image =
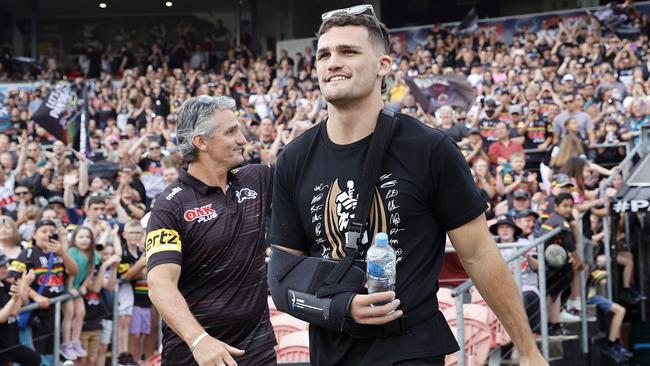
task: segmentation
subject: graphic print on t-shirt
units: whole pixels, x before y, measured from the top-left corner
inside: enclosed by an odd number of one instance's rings
[[[355,212],[359,198],[358,183],[352,180],[337,178],[329,184],[322,183],[314,186],[310,209],[311,225],[316,239],[316,243],[322,246],[322,256],[326,258],[341,258],[345,256],[345,235],[351,222],[355,221]],[[361,245],[358,250],[357,257],[361,259],[365,258],[365,254],[376,232],[387,232],[391,238],[395,238],[397,233],[405,229],[399,227],[401,223],[399,211],[397,181],[390,178],[392,174],[383,174],[375,187],[370,210],[366,227],[361,239]],[[402,254],[398,239],[391,239],[390,243],[396,251],[399,263]]]

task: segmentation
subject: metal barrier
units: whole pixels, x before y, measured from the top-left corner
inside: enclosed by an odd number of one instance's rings
[[[81,296],[77,295],[65,294],[67,295],[61,295],[53,298],[49,298],[48,301],[50,305],[54,304],[55,308],[54,331],[53,337],[54,337],[53,353],[54,365],[59,366],[60,364],[59,358],[61,329],[61,303]],[[32,303],[22,307],[19,311],[19,313],[36,310],[40,308],[37,303]]]
[[[517,265],[515,267],[515,279],[521,292],[521,260],[531,249],[537,247],[538,255],[538,278],[540,294],[540,321],[542,341],[542,352],[545,359],[549,359],[548,329],[547,320],[546,292],[546,274],[544,250],[544,243],[561,232],[561,228],[558,227],[536,239],[528,243],[510,243],[496,244],[500,248],[514,248],[517,250],[506,258],[505,262],[509,264],[514,261]],[[464,332],[463,294],[467,292],[473,284],[473,280],[469,279],[452,290],[452,294],[455,298],[456,309],[457,341],[459,342],[460,350],[459,362],[461,366],[466,366],[464,342],[465,337]]]

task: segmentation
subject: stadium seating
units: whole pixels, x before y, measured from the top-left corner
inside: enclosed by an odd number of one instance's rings
[[[309,334],[307,329],[302,331],[295,332],[285,335],[279,342],[279,346],[277,350],[277,359],[278,363],[301,362],[309,362]]]

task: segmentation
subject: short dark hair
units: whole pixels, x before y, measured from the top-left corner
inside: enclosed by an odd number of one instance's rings
[[[567,199],[572,201],[573,203],[573,197],[570,193],[564,192],[562,192],[555,197],[554,201],[555,205],[559,205],[562,201],[567,200]]]
[[[328,31],[334,27],[355,26],[359,26],[364,28],[367,30],[371,43],[381,47],[386,54],[389,54],[390,45],[388,37],[388,30],[384,24],[380,22],[378,23],[381,28],[381,31],[372,16],[364,14],[356,15],[344,13],[343,12],[334,15],[324,20],[321,24],[316,37],[319,38]]]
[[[357,26],[365,28],[368,33],[369,40],[374,45],[381,48],[384,53],[388,55],[390,48],[390,44],[387,27],[382,23],[370,16],[365,14],[355,15],[342,12],[324,20],[321,24],[316,37],[319,38],[328,31],[334,27]],[[381,93],[384,94],[387,89],[387,85],[384,77],[383,76],[381,86]]]
[[[99,194],[95,193],[91,194],[88,200],[87,207],[89,207],[94,204],[105,204],[107,198],[104,194],[100,193]]]

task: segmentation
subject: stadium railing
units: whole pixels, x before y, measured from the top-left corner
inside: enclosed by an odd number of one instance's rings
[[[507,264],[514,263],[515,280],[521,293],[521,283],[522,279],[521,264],[526,254],[533,248],[537,248],[538,256],[538,280],[540,296],[540,321],[542,341],[542,351],[545,359],[549,360],[549,352],[547,316],[546,294],[547,290],[545,261],[544,250],[544,246],[547,241],[560,233],[561,228],[558,227],[536,239],[528,243],[507,243],[497,244],[499,249],[512,248],[516,252],[510,254],[505,260]],[[469,279],[452,290],[452,294],[455,298],[457,335],[457,340],[460,346],[459,361],[461,366],[466,366],[466,358],[464,344],[465,337],[464,330],[463,312],[465,294],[469,291],[473,284],[473,280]],[[446,252],[454,252],[453,247],[446,247]],[[584,302],[584,293],[581,296]]]

